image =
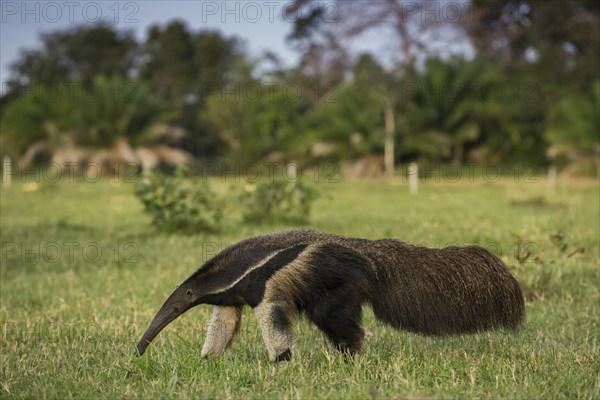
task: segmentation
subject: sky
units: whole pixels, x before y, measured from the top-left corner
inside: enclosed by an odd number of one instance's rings
[[[157,23],[163,25],[174,19],[184,20],[191,29],[217,29],[228,35],[236,35],[245,40],[249,53],[256,57],[268,50],[273,51],[281,57],[285,65],[292,65],[298,60],[298,55],[286,45],[285,37],[291,32],[292,22],[283,19],[283,7],[289,2],[266,1],[262,2],[220,1],[173,1],[157,0],[135,1],[9,1],[1,0],[0,5],[0,79],[3,84],[9,79],[9,66],[18,59],[21,49],[37,48],[41,45],[40,34],[45,32],[65,29],[76,24],[84,24],[93,25],[101,20],[110,21],[120,28],[134,31],[137,38],[144,41],[148,27]]]
[[[284,67],[290,67],[297,63],[299,55],[286,44],[285,38],[292,30],[294,19],[285,16],[284,11],[291,1],[275,1],[271,0],[255,1],[194,1],[140,0],[77,1],[68,0],[50,1],[14,1],[0,0],[0,80],[2,84],[2,94],[5,90],[5,83],[10,77],[9,66],[17,60],[22,49],[37,49],[41,44],[40,35],[46,32],[65,29],[77,24],[93,25],[102,20],[111,22],[119,28],[132,30],[140,41],[145,40],[147,30],[151,25],[159,24],[163,25],[174,19],[184,20],[190,29],[216,29],[228,36],[236,35],[245,41],[250,56],[258,58],[267,50],[279,55]],[[397,54],[399,46],[386,38],[381,32],[372,31],[351,41],[349,45],[353,52],[370,51],[385,64],[398,59]],[[460,44],[438,41],[440,53],[469,53],[469,49]],[[437,43],[432,39],[431,43],[434,49]],[[323,0],[320,4],[328,4],[328,0]]]

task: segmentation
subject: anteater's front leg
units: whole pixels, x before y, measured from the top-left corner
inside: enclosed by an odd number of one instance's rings
[[[239,330],[241,318],[241,307],[229,306],[215,306],[210,323],[207,328],[207,333],[205,342],[201,354],[203,356],[207,355],[217,357],[221,355],[229,348],[234,337]]]
[[[283,303],[264,300],[254,308],[270,358],[273,361],[286,361],[291,359],[292,333],[291,324],[291,317],[293,314],[290,307]]]

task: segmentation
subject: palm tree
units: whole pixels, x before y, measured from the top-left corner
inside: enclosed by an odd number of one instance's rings
[[[497,133],[504,133],[506,121],[502,117],[502,106],[497,100],[497,95],[502,89],[502,82],[494,71],[478,60],[470,61],[459,58],[452,58],[448,62],[436,58],[427,60],[422,71],[414,70],[403,82],[404,96],[408,100],[405,113],[410,132],[404,139],[404,152],[416,152],[432,158],[450,160],[461,164],[465,158],[465,144],[479,140],[493,120]]]
[[[10,103],[5,111],[1,129],[2,135],[17,144],[16,148],[26,152],[20,163],[27,165],[39,158],[61,164],[68,162],[80,164],[97,163],[105,171],[118,171],[118,164],[134,164],[142,166],[145,171],[162,161],[173,163],[189,162],[193,156],[171,145],[185,135],[185,130],[169,126],[172,115],[161,111],[161,107],[140,81],[129,81],[119,77],[96,76],[89,86],[76,82],[56,86],[61,88],[60,96],[52,97],[41,95],[50,91],[39,84],[36,90],[27,91],[39,95],[17,99]]]

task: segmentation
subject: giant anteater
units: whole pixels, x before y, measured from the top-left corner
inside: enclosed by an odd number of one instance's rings
[[[345,237],[304,229],[253,237],[229,246],[204,264],[177,288],[166,301],[137,345],[138,354],[143,354],[148,345],[163,328],[190,308],[200,304],[215,305],[202,355],[220,356],[229,346],[239,328],[242,306],[248,305],[254,309],[271,359],[277,361],[291,359],[292,321],[303,312],[340,350],[353,354],[359,351],[364,333],[361,327],[361,312],[363,303],[369,303],[378,319],[396,328],[429,335],[439,335],[469,333],[497,327],[517,328],[524,317],[524,299],[519,285],[502,261],[483,248],[476,246],[435,249],[407,244],[394,239],[370,240]]]

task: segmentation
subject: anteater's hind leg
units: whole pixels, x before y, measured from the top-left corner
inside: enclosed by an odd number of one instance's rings
[[[270,358],[273,361],[286,361],[291,359],[292,336],[291,319],[293,315],[292,308],[283,303],[273,301],[265,300],[254,308]]]
[[[241,307],[227,306],[215,306],[210,323],[207,328],[206,339],[201,354],[203,356],[208,355],[217,357],[223,354],[231,345],[232,340],[239,330],[241,318]]]
[[[362,303],[352,296],[352,292],[342,290],[331,296],[321,299],[319,303],[313,306],[307,313],[309,317],[327,336],[340,351],[347,352],[352,355],[361,351],[364,332],[361,327],[362,311]]]

